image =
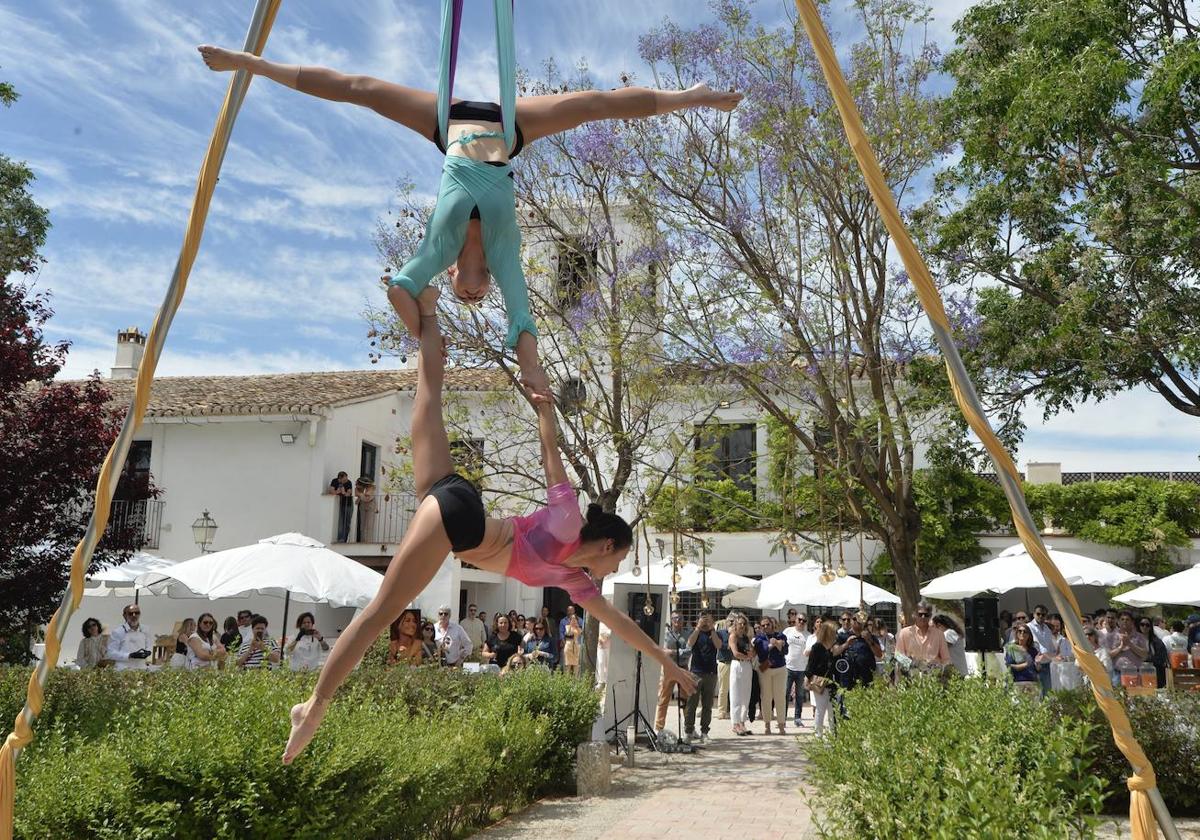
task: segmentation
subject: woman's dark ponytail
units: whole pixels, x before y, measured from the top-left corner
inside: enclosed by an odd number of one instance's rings
[[[592,503],[587,508],[586,521],[581,529],[580,538],[582,542],[609,539],[613,541],[615,550],[628,549],[633,543],[633,534],[631,526],[619,515],[607,512],[598,504]]]

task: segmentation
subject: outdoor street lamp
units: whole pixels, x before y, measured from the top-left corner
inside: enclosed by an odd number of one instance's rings
[[[213,542],[218,526],[207,509],[203,511],[202,517],[193,522],[192,527],[194,539],[202,554],[208,552],[208,548]]]

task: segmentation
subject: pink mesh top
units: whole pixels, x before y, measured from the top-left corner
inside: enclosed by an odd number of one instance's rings
[[[580,543],[579,533],[583,523],[574,491],[568,483],[560,483],[547,489],[548,504],[527,516],[513,518],[513,538],[511,556],[506,575],[532,586],[555,586],[567,591],[572,601],[580,604],[592,597],[601,594],[599,588],[583,569],[564,566],[562,562],[577,549]]]

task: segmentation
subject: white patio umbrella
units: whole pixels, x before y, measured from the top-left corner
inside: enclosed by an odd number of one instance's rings
[[[1175,604],[1200,606],[1200,566],[1195,566],[1181,572],[1165,577],[1119,595],[1113,599],[1135,607],[1146,607],[1161,604]]]
[[[978,565],[935,578],[920,590],[923,596],[938,599],[952,600],[970,597],[982,592],[1004,593],[1017,588],[1046,588],[1046,581],[1021,543],[1007,548],[996,558]],[[1069,585],[1113,586],[1129,582],[1151,580],[1148,576],[1137,575],[1116,565],[1084,556],[1049,548],[1050,557]]]
[[[285,598],[283,626],[286,632],[288,607],[292,599],[305,603],[326,603],[335,607],[365,607],[376,594],[383,580],[381,574],[327,548],[320,542],[298,533],[286,533],[261,540],[257,543],[200,556],[158,572],[145,572],[135,582],[156,593],[174,594],[180,586],[210,600],[254,594]]]
[[[106,568],[87,578],[85,582],[84,597],[113,597],[124,598],[133,597],[137,603],[141,587],[136,586],[134,582],[139,575],[148,572],[159,572],[175,565],[176,561],[162,558],[146,552],[136,552],[124,563]]]
[[[723,599],[723,606],[777,610],[793,605],[851,608],[860,606],[860,598],[868,604],[885,603],[900,603],[899,597],[873,584],[862,582],[855,576],[835,577],[832,582],[823,585],[819,579],[823,569],[817,561],[805,560],[755,582],[753,587],[740,589]]]
[[[721,570],[710,565],[703,571],[701,565],[689,559],[680,558],[675,570],[680,579],[675,588],[681,592],[721,592],[753,585],[758,582],[753,579]],[[670,558],[641,568],[638,576],[629,571],[604,579],[604,591],[611,592],[613,584],[647,584],[647,571],[649,571],[651,585],[672,586],[672,564]]]

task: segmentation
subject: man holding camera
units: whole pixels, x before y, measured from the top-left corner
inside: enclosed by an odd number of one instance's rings
[[[685,713],[686,739],[688,743],[708,743],[712,712],[717,683],[717,655],[724,645],[716,630],[712,614],[706,611],[701,613],[696,626],[686,642],[691,651],[689,670],[697,679],[697,690],[688,697]],[[702,704],[700,732],[698,738],[695,729],[697,704]]]
[[[264,660],[272,667],[278,666],[281,660],[281,653],[278,643],[267,635],[268,620],[263,616],[254,614],[250,623],[252,632],[248,640],[244,641],[240,649],[237,664],[239,668],[248,669],[256,669],[262,667]]]
[[[119,671],[141,669],[147,669],[153,654],[153,640],[151,634],[140,626],[141,608],[135,604],[126,606],[122,613],[125,622],[119,627],[112,630],[106,652],[106,658],[114,662],[114,668]]]
[[[435,638],[440,654],[441,664],[448,667],[458,667],[469,657],[474,649],[474,645],[468,633],[456,622],[451,621],[451,607],[444,604],[437,609],[438,620],[435,626]]]
[[[682,668],[687,667],[688,657],[691,651],[687,641],[689,637],[682,614],[676,611],[672,613],[670,626],[665,631],[663,650],[669,655],[674,663]],[[667,679],[664,672],[660,677],[655,720],[655,731],[660,734],[665,730],[667,712],[676,682]]]

